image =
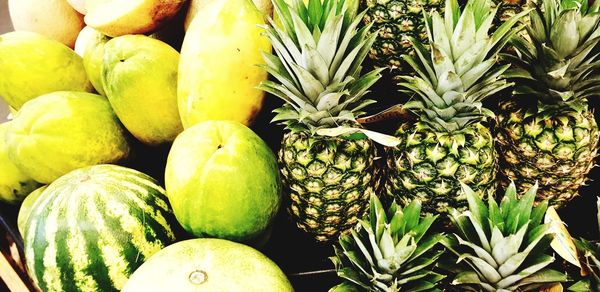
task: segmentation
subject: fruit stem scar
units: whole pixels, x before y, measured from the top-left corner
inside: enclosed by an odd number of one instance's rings
[[[208,280],[208,276],[207,273],[201,270],[195,270],[189,274],[189,280],[192,284],[196,285],[200,285],[204,283]]]

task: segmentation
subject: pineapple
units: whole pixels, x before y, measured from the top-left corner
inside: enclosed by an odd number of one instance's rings
[[[600,93],[600,59],[598,53],[600,30],[599,0],[589,7],[585,1],[566,0],[561,3],[557,0],[543,0],[543,7],[538,7],[530,13],[531,24],[527,26],[527,36],[514,38],[512,42],[516,54],[507,54],[504,59],[514,64],[507,74],[516,84],[512,97],[501,102],[498,123],[497,144],[499,148],[502,180],[505,187],[512,179],[521,193],[539,181],[538,200],[546,200],[560,208],[578,194],[578,188],[586,182],[588,173],[594,165],[594,159],[597,155],[599,135],[593,113],[588,109],[587,98]]]
[[[421,204],[416,199],[403,209],[393,202],[387,214],[377,196],[371,196],[369,216],[361,221],[349,234],[342,235],[339,239],[339,246],[334,246],[336,256],[331,258],[336,268],[339,277],[343,278],[345,282],[335,287],[331,291],[439,291],[436,286],[445,277],[431,270],[444,251],[439,244],[446,237],[441,233],[432,233],[429,229],[437,217],[430,214],[421,219]]]
[[[275,10],[280,19],[281,26],[273,22],[264,28],[272,43],[277,56],[265,53],[266,68],[276,81],[265,81],[259,87],[285,101],[284,105],[277,109],[273,121],[282,123],[286,129],[278,156],[284,185],[290,200],[289,211],[299,228],[311,234],[319,241],[331,240],[352,227],[367,210],[370,196],[375,192],[374,161],[377,149],[368,136],[381,136],[362,129],[355,119],[362,114],[362,109],[373,102],[364,98],[369,88],[381,77],[377,69],[361,76],[361,64],[377,35],[369,33],[370,27],[357,28],[365,12],[358,13],[358,0],[310,0],[306,6],[302,0],[295,0],[289,5],[282,0],[274,0]]]
[[[422,11],[443,10],[444,0],[362,0],[362,6],[368,8],[364,18],[364,23],[368,25],[372,25],[372,31],[378,33],[378,37],[368,55],[375,65],[379,67],[386,67],[392,70],[394,75],[404,72],[408,72],[410,68],[407,64],[403,62],[402,56],[407,54],[414,55],[414,50],[409,38],[415,38],[424,43],[428,40],[424,21]]]
[[[418,76],[403,76],[401,86],[414,95],[414,99],[403,106],[418,115],[416,123],[403,123],[395,133],[403,141],[397,148],[387,148],[387,179],[386,188],[389,195],[398,194],[395,199],[404,204],[416,198],[423,202],[424,211],[432,213],[446,213],[449,207],[463,209],[466,205],[465,196],[458,196],[461,182],[470,185],[480,197],[494,193],[497,162],[497,156],[490,131],[483,123],[494,114],[481,105],[485,98],[510,86],[501,76],[509,65],[496,65],[497,55],[511,36],[519,31],[512,27],[525,12],[517,15],[504,23],[491,36],[487,35],[496,14],[489,0],[469,0],[462,14],[456,0],[446,0],[444,19],[436,12],[425,15],[429,24],[428,33],[431,50],[427,50],[419,40],[411,38],[418,57],[405,56],[405,60],[413,67]]]
[[[491,196],[486,206],[481,198],[467,186],[463,184],[463,191],[469,203],[469,209],[461,212],[455,209],[451,210],[451,219],[458,232],[449,238],[443,242],[455,257],[456,263],[448,268],[456,275],[451,283],[459,287],[462,291],[536,291],[539,287],[554,283],[564,282],[568,279],[565,274],[551,269],[547,267],[555,260],[551,253],[550,245],[554,237],[550,224],[541,224],[548,205],[546,200],[533,209],[534,199],[536,195],[537,185],[528,190],[521,199],[517,198],[515,185],[510,184],[499,206]]]
[[[582,292],[600,292],[600,242],[591,242],[584,239],[575,240],[575,243],[580,254],[580,262],[582,265],[582,273],[583,279],[568,288],[567,291]],[[598,225],[600,228],[600,197],[597,200],[597,211],[598,209],[597,218]]]

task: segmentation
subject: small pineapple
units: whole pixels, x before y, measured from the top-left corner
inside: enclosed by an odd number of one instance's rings
[[[535,8],[530,14],[531,23],[527,26],[527,36],[513,38],[514,54],[507,54],[505,60],[514,65],[506,74],[516,84],[512,96],[501,102],[498,119],[497,144],[499,148],[502,182],[505,187],[511,181],[515,182],[520,192],[524,192],[539,180],[538,200],[549,200],[551,204],[560,208],[578,194],[579,187],[587,182],[587,175],[593,166],[598,149],[599,132],[593,113],[588,107],[587,98],[600,94],[600,58],[598,52],[600,28],[599,0],[589,7],[585,0],[544,0],[542,5]]]
[[[378,37],[368,55],[377,67],[386,67],[392,70],[393,75],[409,71],[410,67],[402,61],[402,56],[406,54],[414,55],[414,49],[409,39],[414,38],[419,39],[423,44],[427,42],[426,26],[423,17],[422,11],[443,10],[444,0],[361,0],[363,7],[368,8],[364,18],[364,23],[368,25],[372,25],[372,31],[378,33]]]
[[[584,278],[568,288],[567,291],[582,292],[600,292],[600,242],[591,242],[584,239],[574,240],[580,255],[580,262],[582,266],[582,274],[580,274]],[[597,200],[597,211],[598,209],[597,218],[598,225],[600,228],[600,197]],[[600,235],[600,231],[599,233],[596,235]]]
[[[487,207],[479,196],[467,186],[463,184],[463,192],[466,196],[469,203],[469,209],[465,211],[452,210],[451,219],[457,230],[456,234],[448,238],[444,243],[449,250],[456,256],[457,264],[450,267],[452,272],[456,274],[451,284],[458,286],[463,291],[536,291],[540,287],[548,284],[563,282],[567,280],[566,274],[553,270],[548,267],[555,260],[551,253],[550,245],[554,237],[550,224],[541,224],[548,206],[548,202],[543,202],[533,209],[533,205],[537,189],[537,185],[527,191],[521,199],[517,198],[515,185],[511,184],[508,188],[499,206],[492,197],[488,197]]]
[[[446,237],[441,233],[432,233],[429,229],[437,217],[430,214],[421,219],[421,203],[415,200],[403,209],[393,202],[387,213],[376,196],[371,196],[369,216],[359,222],[355,229],[351,230],[351,234],[342,235],[339,240],[339,247],[334,245],[336,256],[331,258],[336,268],[339,277],[343,278],[345,282],[335,287],[330,291],[439,291],[436,284],[446,277],[431,270],[444,251],[439,243]]]
[[[504,23],[490,36],[488,32],[496,14],[496,9],[491,8],[491,2],[487,0],[469,0],[462,14],[456,0],[446,0],[444,18],[437,11],[426,15],[430,48],[426,49],[420,40],[410,38],[417,52],[417,57],[403,56],[414,69],[416,76],[403,76],[400,85],[415,98],[403,106],[418,115],[417,123],[403,123],[395,133],[403,141],[397,148],[387,148],[387,180],[386,187],[388,195],[395,195],[399,203],[405,204],[416,198],[423,202],[424,211],[432,213],[446,213],[448,208],[464,208],[466,204],[465,196],[456,196],[460,190],[460,183],[468,184],[480,197],[494,193],[497,167],[497,156],[490,130],[484,124],[487,118],[495,116],[490,110],[483,107],[482,102],[485,98],[510,86],[501,76],[509,65],[497,65],[497,55],[510,38],[520,30],[512,28],[524,13],[519,14]]]
[[[277,82],[266,81],[261,84],[260,88],[284,100],[286,104],[275,110],[277,114],[272,121],[286,125],[286,130],[279,153],[279,162],[285,188],[291,202],[288,208],[299,228],[311,234],[319,241],[327,241],[335,238],[342,232],[351,228],[367,210],[369,198],[375,191],[374,160],[376,156],[376,147],[368,137],[371,132],[362,129],[355,119],[363,114],[362,109],[373,102],[364,98],[369,88],[381,77],[377,69],[361,76],[361,65],[377,35],[369,33],[370,26],[357,29],[365,12],[358,13],[358,0],[309,0],[307,6],[302,0],[295,0],[289,5],[283,0],[274,0],[274,7],[281,24],[272,23],[264,29],[272,43],[277,56],[265,53],[266,67]]]

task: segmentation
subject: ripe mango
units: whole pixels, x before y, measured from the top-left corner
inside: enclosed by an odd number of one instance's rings
[[[177,73],[179,61],[179,53],[170,46],[163,42],[143,35],[128,35],[115,38],[105,44],[102,71],[102,82],[108,98],[116,114],[127,129],[139,140],[146,144],[155,145],[173,141],[183,129],[179,115],[177,104]]]
[[[90,27],[86,27],[81,32],[77,40],[75,51],[83,57],[83,64],[88,77],[93,86],[100,95],[106,96],[101,78],[101,74],[104,52],[104,46],[111,38]]]
[[[65,0],[9,0],[8,5],[11,19],[13,26],[16,31],[27,31],[39,33],[73,48],[76,39],[79,33],[84,26],[83,16],[79,13]]]
[[[126,132],[118,120],[106,98],[93,94],[81,92],[70,92],[62,91],[44,95],[27,102],[19,111],[7,129],[6,136],[9,158],[21,170],[35,180],[42,183],[50,183],[59,177],[75,169],[98,164],[115,163],[127,157],[130,151]]]
[[[84,69],[82,58],[64,44],[36,33],[28,32],[11,32],[0,36],[0,95],[9,105],[18,110],[27,101],[41,95],[56,91],[93,91]]]
[[[174,16],[184,4],[186,0],[86,0],[85,6],[87,14],[84,19],[86,24],[109,36],[114,37],[129,34],[138,34],[147,33],[153,31]]]
[[[249,126],[261,108],[265,93],[256,88],[260,82],[267,79],[268,75],[266,70],[258,65],[265,64],[261,52],[271,52],[271,42],[263,35],[263,29],[258,25],[264,25],[263,15],[250,0],[223,0],[210,2],[197,14],[187,31],[182,48],[179,70],[178,97],[178,105],[184,128],[187,128],[202,121],[211,120],[234,120]]]

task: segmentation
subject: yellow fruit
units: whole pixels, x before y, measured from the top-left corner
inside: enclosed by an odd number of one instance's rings
[[[179,115],[177,104],[177,72],[179,61],[179,53],[168,45],[158,40],[142,35],[128,35],[111,39],[104,47],[104,60],[102,68],[102,82],[108,98],[116,114],[127,129],[139,140],[147,144],[156,145],[172,141],[183,129]]]
[[[85,17],[85,23],[89,26],[93,27],[104,34],[114,37],[129,34],[141,34],[153,31],[163,23],[173,17],[179,10],[185,2],[185,0],[86,0],[86,7],[87,13]]]
[[[263,35],[263,30],[259,25],[264,24],[263,16],[250,0],[225,0],[210,2],[204,9],[200,10],[187,31],[181,51],[181,60],[179,68],[178,101],[180,114],[185,128],[206,120],[234,120],[249,126],[262,107],[264,93],[256,88],[260,82],[267,79],[267,72],[259,65],[264,64],[262,52],[269,52],[271,48],[270,41]]]
[[[101,78],[101,74],[104,52],[104,46],[111,38],[86,25],[85,27],[81,32],[77,40],[75,49],[83,58],[83,64],[88,77],[93,86],[100,95],[106,96],[105,90]]]
[[[67,1],[75,10],[84,15],[86,14],[85,2],[87,1],[83,0],[67,0]]]
[[[36,33],[28,32],[11,32],[0,36],[0,94],[10,106],[18,110],[26,101],[47,93],[64,90],[75,91],[91,91],[92,87],[86,75],[81,57],[68,47],[61,43]]]
[[[193,19],[199,11],[203,9],[209,3],[216,0],[191,0],[189,6],[185,20],[184,25],[185,30],[187,30]],[[273,13],[273,6],[271,0],[253,0],[254,3],[258,9],[258,10],[262,12],[264,16],[270,17]]]
[[[71,7],[66,0],[8,0],[9,10],[14,29],[18,31],[27,31],[36,32],[56,40],[72,48],[73,48],[75,41],[80,30],[84,27],[83,16]]]
[[[37,181],[43,183],[50,183],[59,177],[75,169],[98,164],[119,162],[129,154],[129,149],[124,130],[105,97],[93,94],[80,92],[64,92],[56,92],[41,96],[25,104],[11,122],[6,135],[9,157],[22,171]]]
[[[29,193],[39,187],[39,183],[35,182],[32,178],[19,169],[9,158],[8,153],[8,146],[5,139],[5,135],[11,122],[0,124],[0,201],[2,202],[14,204],[19,202],[25,198]]]

